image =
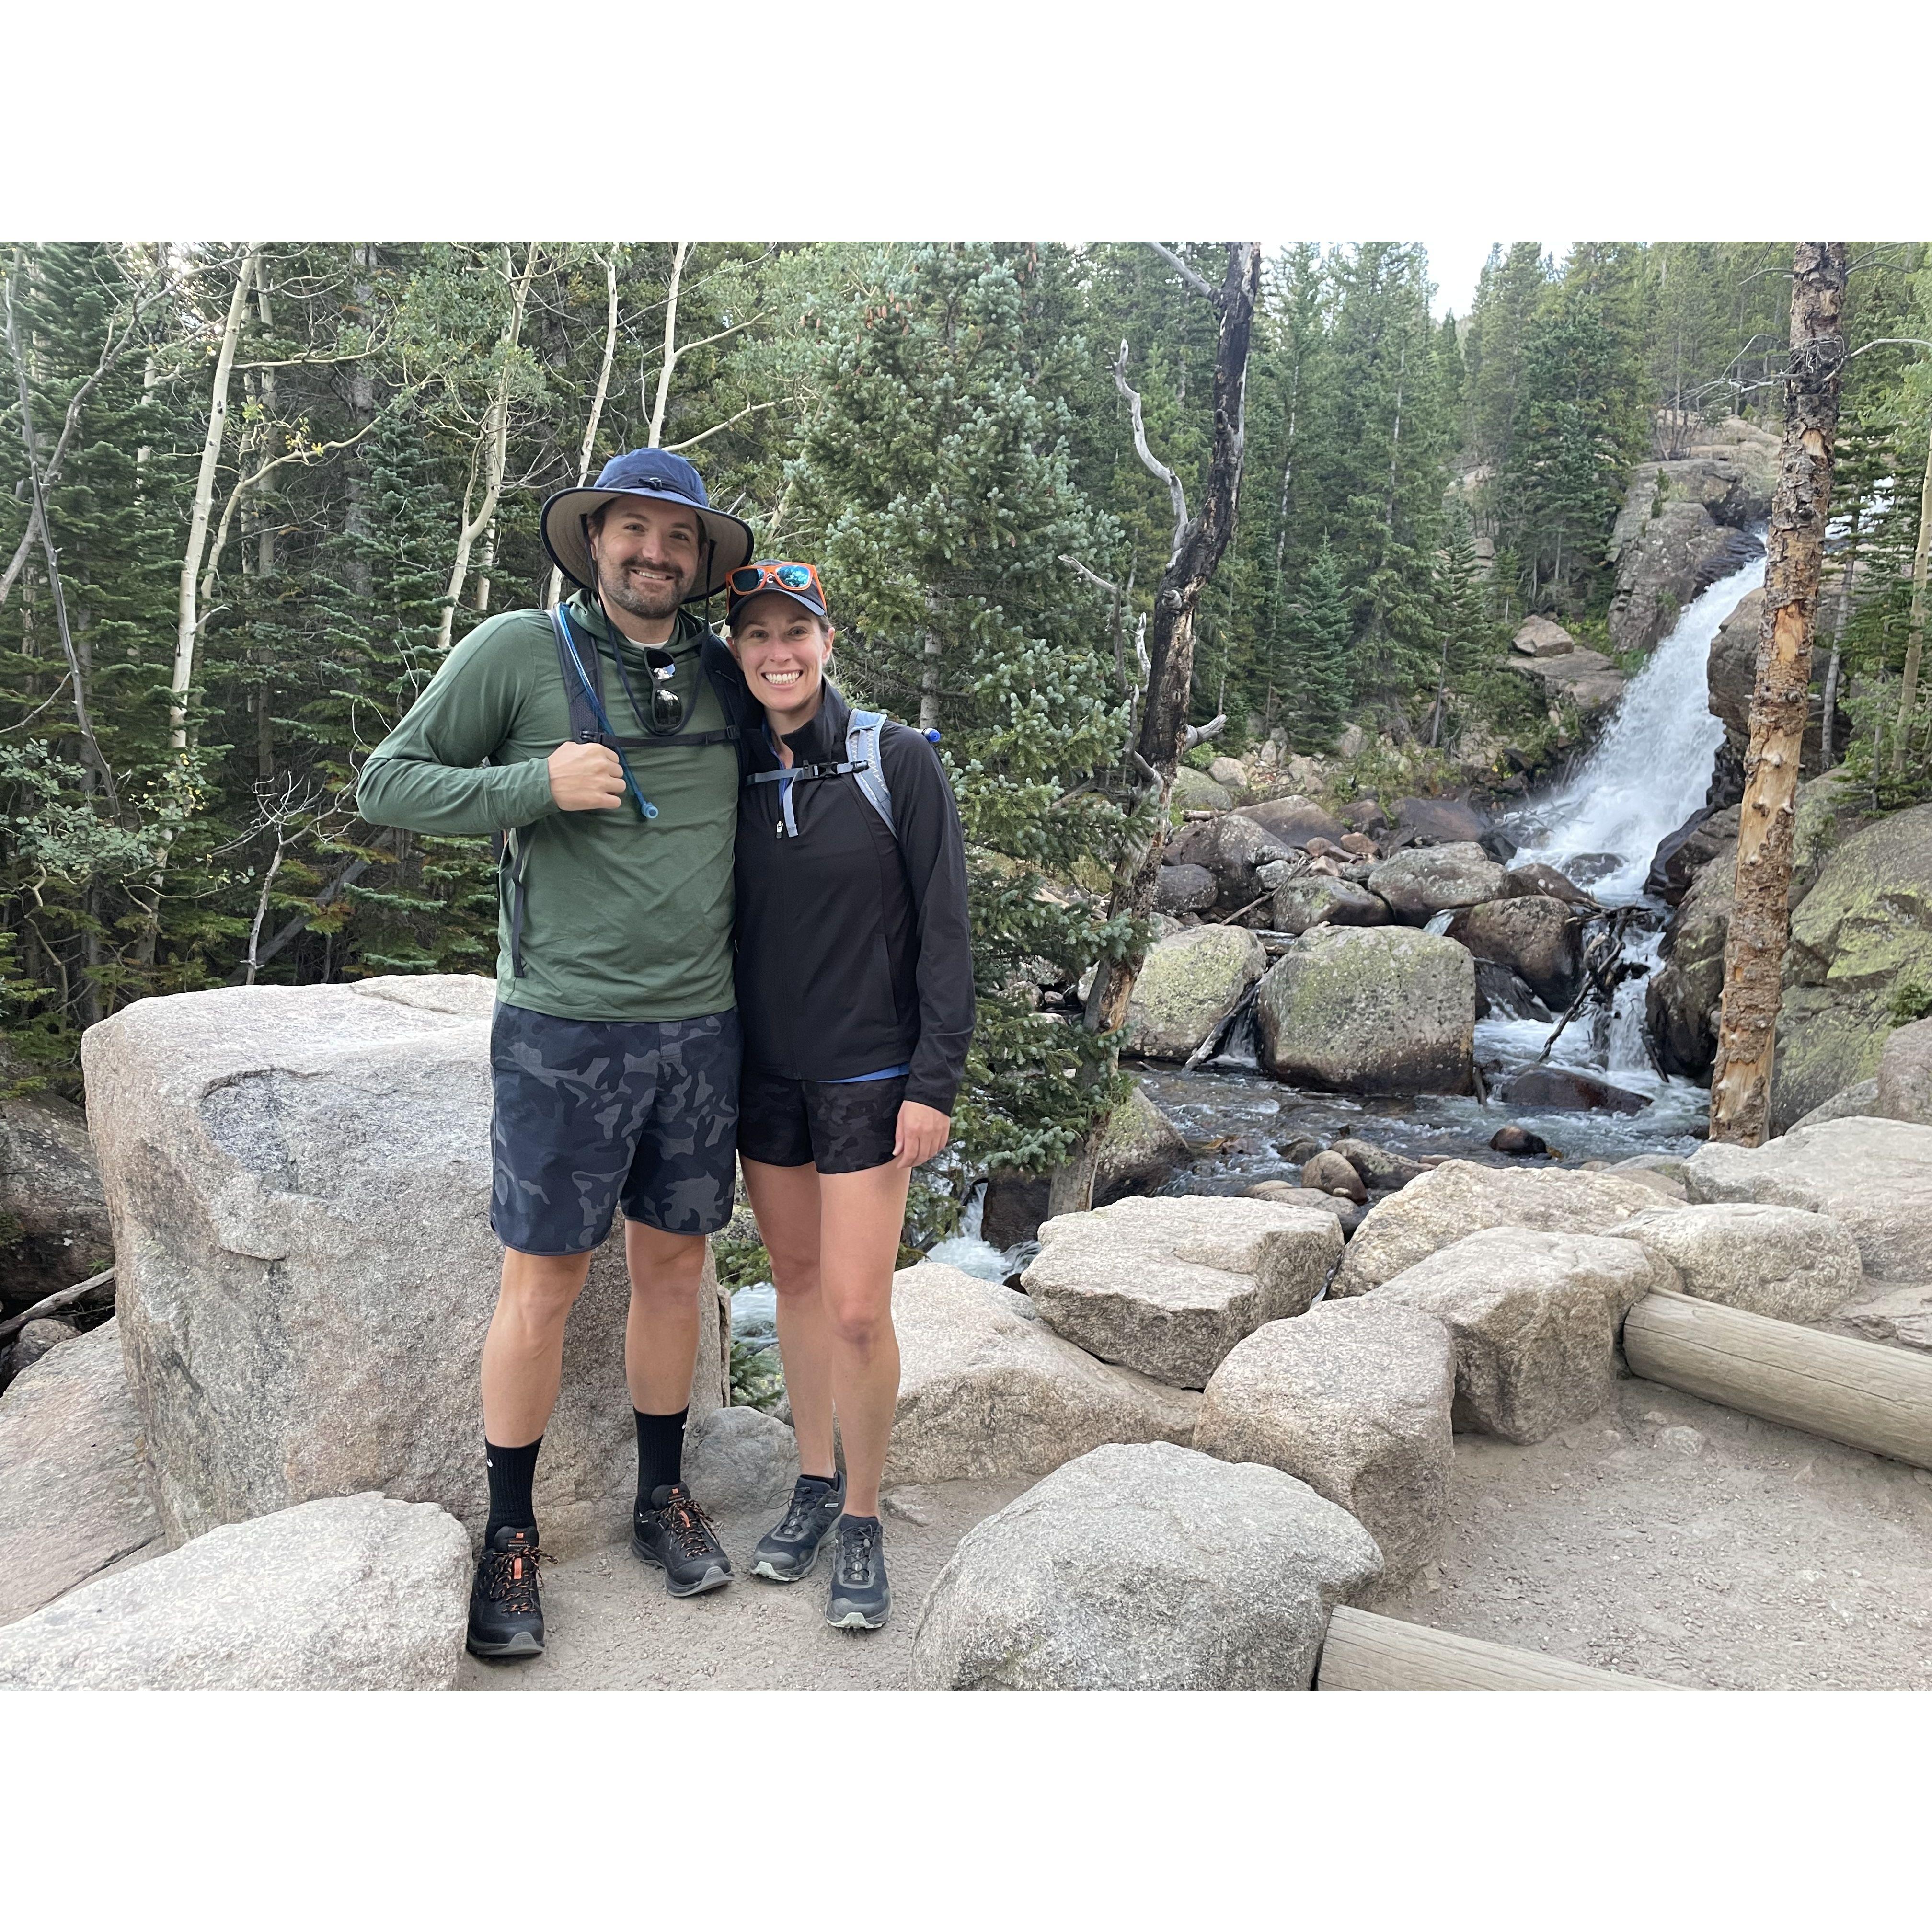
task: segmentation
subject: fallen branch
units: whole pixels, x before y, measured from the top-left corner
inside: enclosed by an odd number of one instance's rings
[[[116,1269],[111,1268],[80,1282],[62,1289],[0,1324],[0,1342],[9,1341],[32,1320],[48,1317],[80,1304],[114,1282]]]

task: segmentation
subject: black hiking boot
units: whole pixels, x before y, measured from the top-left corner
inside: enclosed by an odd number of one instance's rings
[[[484,1658],[517,1658],[542,1655],[544,1648],[544,1625],[541,1606],[537,1573],[540,1560],[536,1527],[499,1528],[478,1562],[470,1606],[466,1647],[472,1654]]]
[[[824,1538],[841,1516],[845,1493],[845,1480],[842,1472],[829,1485],[819,1478],[800,1477],[784,1519],[760,1540],[754,1552],[752,1574],[784,1584],[803,1580],[814,1567]]]
[[[723,1587],[732,1580],[732,1565],[706,1514],[682,1484],[660,1486],[652,1491],[650,1506],[634,1513],[632,1547],[638,1558],[666,1571],[668,1592],[674,1597],[688,1597]]]
[[[883,1558],[882,1528],[878,1518],[846,1516],[841,1520],[836,1538],[826,1622],[835,1628],[874,1630],[883,1628],[890,1610],[890,1591]]]

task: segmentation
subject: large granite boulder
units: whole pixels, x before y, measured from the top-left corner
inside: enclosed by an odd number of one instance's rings
[[[1388,904],[1361,884],[1318,872],[1282,878],[1278,883],[1268,877],[1274,868],[1263,867],[1260,876],[1263,883],[1274,886],[1270,921],[1274,929],[1296,936],[1318,925],[1377,926],[1389,924],[1391,915]]]
[[[1700,1080],[1707,1078],[1714,1060],[1730,920],[1732,908],[1737,842],[1734,835],[1695,873],[1667,928],[1660,955],[1663,962],[1646,988],[1646,1023],[1664,1071]]]
[[[1365,1293],[1478,1229],[1504,1226],[1573,1234],[1596,1234],[1658,1204],[1658,1195],[1639,1181],[1619,1174],[1552,1168],[1504,1168],[1450,1160],[1425,1174],[1372,1208],[1351,1240],[1330,1293],[1337,1298]]]
[[[682,1459],[682,1475],[694,1493],[708,1508],[725,1512],[776,1508],[789,1498],[799,1473],[798,1450],[794,1430],[778,1418],[747,1406],[706,1410],[692,1418],[687,1426]]]
[[[1099,1449],[1062,1468],[968,1532],[932,1588],[914,1637],[910,1681],[925,1689],[1308,1689],[1333,1607],[1357,1599],[1378,1579],[1382,1564],[1372,1538],[1348,1514],[1282,1471],[1159,1444]]]
[[[1200,1397],[1094,1358],[1042,1322],[1028,1296],[929,1261],[895,1276],[892,1309],[902,1362],[900,1388],[886,1469],[889,1482],[911,1484],[1043,1474],[1103,1443],[1190,1441]]]
[[[1094,1206],[1103,1206],[1128,1194],[1150,1192],[1187,1161],[1190,1154],[1185,1138],[1144,1090],[1137,1085],[1108,1117],[1096,1148],[1092,1196]]]
[[[1409,796],[1398,800],[1393,809],[1396,827],[1419,845],[1442,846],[1479,842],[1490,826],[1486,815],[1466,801],[1453,799]]]
[[[105,1270],[114,1258],[109,1220],[94,1154],[82,1109],[56,1094],[45,1090],[0,1099],[0,1310],[22,1306]],[[22,1070],[0,1054],[0,1092],[12,1084]]]
[[[1778,1023],[1772,1108],[1772,1131],[1780,1131],[1844,1088],[1875,1073],[1888,1036],[1901,1018],[1900,1002],[1932,988],[1932,803],[1893,814],[1850,834],[1824,858],[1814,884],[1793,914]]]
[[[1246,928],[1202,925],[1174,933],[1150,949],[1132,992],[1126,1020],[1124,1052],[1154,1059],[1185,1060],[1265,970],[1266,953],[1260,940]]]
[[[1180,812],[1204,811],[1226,813],[1235,802],[1228,790],[1206,773],[1184,765],[1178,768],[1170,796],[1171,808]]]
[[[1447,935],[1466,947],[1478,958],[1504,967],[1516,974],[1548,1006],[1560,1012],[1574,1000],[1581,983],[1581,924],[1575,914],[1558,898],[1540,896],[1508,898],[1480,903],[1455,914],[1447,929]]]
[[[1879,1282],[1932,1282],[1932,1126],[1854,1117],[1797,1129],[1756,1149],[1714,1142],[1700,1148],[1685,1166],[1684,1180],[1691,1202],[1756,1202],[1795,1208],[1829,1216],[1846,1228],[1857,1245],[1865,1274]]]
[[[1256,883],[1256,868],[1290,856],[1290,848],[1244,813],[1235,811],[1189,826],[1168,840],[1162,856],[1165,866],[1194,865],[1206,868],[1216,880],[1218,904],[1224,910],[1235,910],[1264,894],[1265,888]]]
[[[1264,1323],[1300,1313],[1320,1295],[1342,1252],[1343,1236],[1334,1216],[1315,1209],[1250,1199],[1191,1196],[1129,1198],[1092,1212],[1059,1216],[1040,1227],[1041,1251],[1021,1279],[1043,1320],[1088,1353],[1181,1388],[1199,1389],[1234,1345]]]
[[[1298,1087],[1370,1094],[1465,1093],[1471,1088],[1476,998],[1474,967],[1468,951],[1445,938],[1399,927],[1362,928],[1323,926],[1304,932],[1268,973],[1256,994],[1256,1011],[1262,1064],[1276,1078]]]
[[[1366,880],[1370,889],[1388,904],[1397,918],[1414,926],[1423,926],[1437,914],[1506,897],[1506,872],[1473,842],[1463,842],[1406,849],[1372,866]]]
[[[1546,706],[1567,704],[1586,719],[1611,710],[1622,696],[1626,681],[1614,661],[1605,654],[1580,646],[1568,652],[1550,657],[1532,657],[1513,652],[1498,661],[1500,668],[1519,674],[1535,688],[1539,700]]]
[[[1864,1274],[1856,1244],[1845,1226],[1826,1215],[1766,1203],[1705,1204],[1644,1213],[1606,1230],[1607,1237],[1634,1240],[1676,1271],[1684,1294],[1776,1318],[1802,1323],[1823,1321],[1862,1292]]]
[[[1372,1296],[1316,1306],[1296,1318],[1268,1323],[1239,1343],[1208,1382],[1193,1446],[1229,1462],[1264,1463],[1296,1477],[1356,1517],[1376,1540],[1390,1579],[1409,1574],[1433,1556],[1447,1511],[1455,1358],[1449,1330],[1433,1316]]]
[[[313,987],[232,988],[141,1000],[88,1031],[82,1041],[91,1113],[115,1234],[119,1328],[164,1521],[172,1541],[319,1497],[370,1490],[441,1504],[478,1533],[488,1513],[476,1390],[481,1348],[496,1300],[502,1251],[489,1226],[491,982],[461,976],[430,976]],[[567,1332],[561,1394],[538,1468],[536,1503],[552,1545],[572,1536],[634,1484],[634,1436],[622,1358],[628,1299],[620,1226],[596,1259]],[[708,1268],[694,1409],[721,1404],[724,1302]]]
[[[1616,1378],[1616,1342],[1625,1313],[1646,1293],[1678,1286],[1674,1274],[1636,1241],[1494,1226],[1463,1237],[1383,1283],[1370,1296],[1426,1312],[1448,1326],[1455,1347],[1454,1426],[1528,1444],[1595,1414],[1609,1400]]]
[[[470,1540],[461,1525],[440,1508],[368,1494],[321,1500],[213,1530],[132,1571],[92,1583],[0,1632],[0,1688],[124,1690],[398,1690],[453,1688],[462,1654],[471,1578]]]
[[[1299,849],[1317,837],[1339,843],[1348,829],[1330,812],[1304,795],[1287,794],[1238,808],[1235,815],[1250,820],[1287,848]]]
[[[1924,1019],[1903,1026],[1890,1034],[1882,1048],[1870,1112],[1878,1116],[1932,1126],[1932,1019]]]
[[[1154,905],[1156,912],[1170,914],[1210,910],[1216,903],[1218,887],[1214,874],[1202,866],[1191,864],[1162,865],[1156,878]]]
[[[82,1583],[158,1555],[164,1547],[161,1527],[142,1474],[141,1426],[127,1383],[117,1324],[111,1321],[44,1356],[20,1376],[0,1399],[0,1625],[29,1614]]]

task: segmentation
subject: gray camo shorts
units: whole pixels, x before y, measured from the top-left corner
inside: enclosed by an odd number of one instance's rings
[[[733,1211],[741,1036],[736,1010],[679,1022],[589,1022],[560,1018],[498,1004],[493,1024],[493,1229],[506,1247],[533,1255],[581,1254],[601,1245],[620,1207],[625,1218],[674,1234],[706,1235],[723,1228]]]

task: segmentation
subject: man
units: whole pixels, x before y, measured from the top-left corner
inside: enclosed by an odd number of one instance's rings
[[[490,1508],[470,1604],[468,1648],[480,1657],[534,1656],[544,1647],[532,1486],[539,1447],[560,1386],[564,1324],[616,1211],[622,1210],[632,1289],[625,1353],[640,1459],[633,1547],[682,1596],[728,1583],[731,1564],[681,1477],[683,1430],[698,1344],[704,1237],[724,1225],[733,1205],[740,1036],[732,982],[733,860],[745,694],[728,652],[686,606],[714,593],[752,549],[748,527],[711,507],[695,469],[679,457],[647,448],[614,458],[591,488],[562,491],[544,506],[542,534],[551,557],[579,588],[556,614],[510,612],[486,621],[460,644],[362,772],[358,807],[370,821],[436,835],[499,834],[504,841],[496,1009],[493,1030],[493,1226],[505,1247],[499,1299],[482,1354],[482,1393]]]

